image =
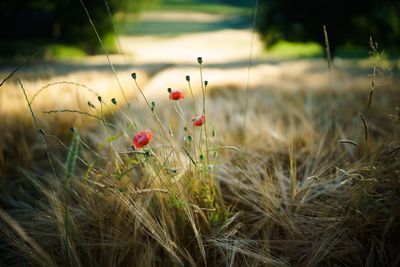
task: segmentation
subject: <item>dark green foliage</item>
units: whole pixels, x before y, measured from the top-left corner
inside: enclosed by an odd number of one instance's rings
[[[220,0],[219,2],[224,4],[240,6],[250,7],[254,5],[255,4],[257,0]]]
[[[400,0],[355,0],[351,1],[341,0],[334,1],[320,0],[307,0],[301,1],[279,0],[260,0],[258,29],[264,36],[265,41],[267,45],[271,45],[282,39],[289,41],[314,41],[324,44],[323,25],[326,25],[332,50],[335,51],[336,46],[349,44],[367,46],[370,36],[379,43],[383,44],[387,48],[395,48],[400,42]]]
[[[61,43],[75,45],[90,53],[100,52],[100,46],[92,27],[80,1],[81,0],[59,0],[55,1],[49,0],[21,0],[17,1],[11,0],[4,0],[0,2],[0,25],[2,25],[2,38],[6,40],[25,40],[28,38],[38,40],[44,40],[49,43]],[[101,37],[106,39],[113,34],[113,26],[109,12],[114,13],[120,11],[138,11],[145,1],[141,0],[82,0],[86,7]]]

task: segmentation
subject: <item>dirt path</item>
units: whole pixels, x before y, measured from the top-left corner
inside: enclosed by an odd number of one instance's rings
[[[124,52],[134,56],[136,64],[145,71],[146,66],[156,65],[162,63],[169,67],[162,69],[153,76],[144,87],[148,97],[156,99],[165,95],[165,89],[169,87],[186,88],[185,76],[190,74],[195,88],[200,89],[199,70],[196,60],[198,56],[203,57],[204,65],[204,76],[210,83],[210,89],[219,88],[245,89],[248,85],[250,89],[259,88],[274,90],[321,90],[331,87],[336,90],[347,90],[355,88],[368,88],[368,64],[361,64],[346,60],[336,60],[332,74],[333,83],[329,84],[327,65],[323,60],[306,60],[274,61],[266,57],[260,36],[252,31],[251,27],[244,28],[226,27],[220,27],[228,20],[233,18],[215,15],[207,15],[199,13],[166,13],[160,14],[152,13],[143,15],[143,22],[152,21],[156,18],[161,21],[178,21],[183,24],[193,22],[202,23],[211,22],[216,24],[219,30],[200,32],[190,32],[180,35],[159,34],[135,36],[124,36],[120,38]],[[248,66],[250,54],[252,59],[250,70]],[[357,72],[348,70],[356,68]]]

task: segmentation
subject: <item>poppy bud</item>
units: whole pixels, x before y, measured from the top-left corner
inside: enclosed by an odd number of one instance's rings
[[[111,99],[112,104],[116,105],[117,103],[116,99],[114,98]]]
[[[137,77],[135,72],[134,71],[131,75],[131,77],[135,80],[136,80],[136,76]]]
[[[95,108],[95,107],[89,100],[88,103],[87,103],[90,108]]]
[[[198,57],[197,60],[200,65],[201,65],[203,61],[202,58],[203,57]]]

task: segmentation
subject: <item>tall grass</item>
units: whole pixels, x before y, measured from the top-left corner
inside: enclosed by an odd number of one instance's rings
[[[242,91],[212,90],[207,96],[207,120],[217,131],[210,136],[210,160],[211,168],[193,154],[193,144],[187,149],[196,165],[192,162],[183,149],[189,133],[185,132],[185,122],[176,114],[176,110],[169,102],[156,104],[157,119],[152,112],[140,112],[140,128],[170,127],[175,135],[154,134],[150,149],[135,152],[129,149],[134,130],[123,114],[117,111],[116,117],[104,118],[111,133],[125,131],[112,141],[103,133],[103,141],[90,141],[107,160],[102,160],[82,145],[79,154],[85,161],[94,163],[89,168],[77,161],[76,174],[71,177],[70,190],[65,191],[63,180],[49,179],[45,173],[26,173],[18,184],[5,183],[1,200],[9,215],[2,211],[2,264],[10,266],[23,264],[32,265],[103,266],[166,266],[170,265],[211,266],[299,265],[304,266],[335,265],[396,265],[398,261],[398,246],[395,233],[399,230],[398,209],[400,188],[396,173],[399,168],[399,124],[387,116],[396,104],[393,97],[397,92],[388,90],[376,94],[369,123],[371,142],[365,142],[363,126],[351,121],[365,105],[365,91],[343,95],[336,103],[337,130],[333,142],[327,134],[323,115],[328,99],[325,93],[312,93],[308,92],[292,94],[255,90],[249,102],[247,137],[243,146],[232,149],[229,145],[238,145],[243,125],[240,110],[234,107],[242,97]],[[190,122],[192,101],[186,98],[180,105],[186,120]],[[358,143],[357,148],[335,141],[350,136]],[[331,172],[330,145],[334,146],[335,171]],[[213,181],[210,188],[208,173],[212,173]],[[116,164],[116,152],[123,163]],[[205,151],[203,131],[203,142],[200,148]],[[114,149],[106,144],[110,142],[114,143]]]

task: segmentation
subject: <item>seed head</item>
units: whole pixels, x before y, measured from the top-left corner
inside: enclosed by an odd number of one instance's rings
[[[87,103],[90,108],[95,108],[95,107],[89,100],[88,103]]]
[[[135,72],[134,71],[131,75],[131,76],[135,81],[137,76]]]
[[[206,81],[208,80],[204,81],[204,85],[207,86],[208,85],[208,81]]]
[[[202,58],[203,57],[198,57],[197,60],[197,62],[201,65],[203,61]]]
[[[97,96],[99,97],[97,98],[100,103],[102,102],[102,100],[101,96]]]
[[[186,77],[186,81],[190,82],[190,76],[188,74]]]
[[[112,104],[116,105],[117,103],[116,99],[114,98],[111,99]]]

